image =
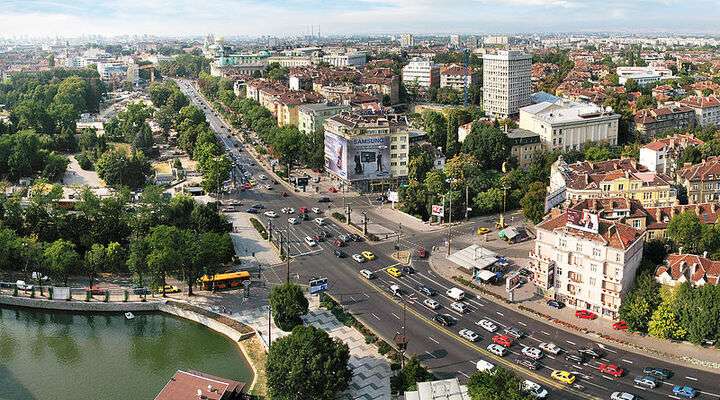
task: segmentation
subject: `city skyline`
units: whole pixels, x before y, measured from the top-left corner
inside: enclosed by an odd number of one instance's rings
[[[136,0],[100,1],[22,1],[12,0],[0,4],[0,26],[5,27],[0,37],[29,36],[35,37],[60,36],[147,34],[169,36],[198,35],[208,33],[229,36],[258,36],[262,35],[295,36],[313,33],[319,25],[322,34],[331,35],[398,33],[409,32],[418,34],[441,33],[505,33],[590,32],[599,31],[633,33],[683,33],[714,34],[720,31],[713,22],[720,16],[716,0],[702,0],[687,2],[676,0],[638,0],[631,3],[618,0],[599,1],[591,0],[451,0],[438,3],[428,0],[347,0],[328,2],[316,0],[303,1],[207,0],[199,8],[197,3],[186,0],[145,2]]]

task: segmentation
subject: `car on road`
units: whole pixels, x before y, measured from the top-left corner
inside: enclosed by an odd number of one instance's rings
[[[463,314],[469,311],[467,306],[465,303],[461,302],[455,302],[451,303],[450,308],[462,314]]]
[[[322,226],[325,225],[325,218],[323,218],[317,217],[319,218],[315,218],[314,221],[318,226]]]
[[[596,359],[600,358],[604,356],[604,351],[598,347],[586,347],[578,349],[578,352],[591,357],[594,359]]]
[[[601,373],[612,376],[617,377],[621,377],[625,373],[624,369],[615,364],[611,363],[600,363],[598,369]]]
[[[319,203],[325,203],[333,201],[328,197],[320,197],[318,200]]]
[[[277,218],[278,216],[279,215],[275,212],[271,210],[272,211],[267,211],[263,214],[266,216],[270,218]]]
[[[610,397],[611,400],[636,400],[637,398],[636,396],[630,393],[626,392],[613,392]]]
[[[311,209],[313,213],[317,214],[321,214],[322,212],[318,207],[314,207]]]
[[[293,217],[289,218],[288,219],[288,223],[294,225],[295,225],[300,223],[298,219]]]
[[[314,239],[309,236],[306,236],[304,239],[305,242],[308,246],[313,247],[317,245],[317,243]]]
[[[295,211],[295,209],[291,207],[286,207],[281,209],[281,212],[287,214],[293,214]]]
[[[390,267],[386,269],[387,274],[393,277],[398,278],[402,276],[402,272],[396,268],[394,267]]]
[[[251,207],[251,208],[246,209],[246,213],[255,214],[256,214],[260,211],[258,209],[254,208]]]
[[[520,339],[527,335],[526,334],[526,333],[518,328],[514,327],[511,326],[504,329],[504,333],[509,336],[513,337],[517,339]]]
[[[476,231],[477,236],[478,235],[482,235],[486,234],[490,232],[490,229],[485,227],[478,227]]]
[[[251,207],[259,210],[261,209],[265,209],[265,206],[262,204],[258,203],[251,206]]]
[[[505,347],[495,343],[491,343],[486,348],[489,352],[498,356],[503,357],[508,354],[509,350]]]
[[[30,291],[32,290],[34,286],[32,284],[28,284],[23,280],[17,280],[15,284],[18,290],[25,291]]]
[[[363,257],[364,257],[369,261],[371,261],[375,259],[376,257],[373,252],[368,251],[364,251],[361,253]]]
[[[343,258],[347,257],[347,254],[344,252],[340,250],[334,250],[334,255],[338,258]]]
[[[573,374],[567,371],[561,370],[554,370],[551,374],[551,378],[552,378],[558,381],[568,384],[572,384],[575,382],[576,378]]]
[[[426,299],[423,301],[423,305],[429,308],[429,309],[436,310],[440,308],[441,306],[439,302],[433,299]]]
[[[626,322],[622,320],[621,320],[612,324],[612,328],[615,330],[627,330],[628,328],[628,326]]]
[[[634,379],[633,382],[636,385],[648,389],[654,389],[658,386],[659,382],[655,376],[647,375],[642,375],[644,376],[639,376]]]
[[[565,305],[563,302],[556,300],[552,299],[547,301],[547,305],[550,307],[557,309],[561,309],[565,307]]]
[[[390,286],[390,290],[393,294],[394,296],[398,296],[398,297],[402,296],[403,292],[400,286],[394,284]]]
[[[480,339],[479,335],[477,335],[474,331],[467,329],[461,329],[458,333],[460,336],[471,342],[475,342]]]
[[[163,287],[165,293],[180,293],[181,291],[179,288],[173,285],[164,285],[164,286],[157,289],[158,294],[163,292]]]
[[[524,358],[516,358],[514,361],[515,363],[528,369],[534,371],[539,369],[542,367],[542,363],[536,360]]]
[[[476,368],[478,371],[485,372],[493,371],[495,367],[495,365],[485,360],[480,359],[476,364]]]
[[[436,293],[435,289],[432,288],[424,285],[420,284],[417,288],[418,291],[428,296],[434,296]]]
[[[529,380],[524,380],[521,385],[521,390],[526,393],[533,397],[538,399],[542,399],[546,398],[549,394],[547,390],[537,383]]]
[[[693,398],[697,396],[697,390],[690,386],[686,385],[675,385],[674,387],[673,385],[672,393],[677,396],[685,398]]]
[[[409,275],[415,273],[415,269],[411,266],[406,266],[402,267],[402,272],[405,274]]]
[[[353,254],[352,257],[353,260],[359,263],[364,263],[366,260],[362,255],[358,254]]]
[[[373,272],[367,269],[363,269],[361,270],[360,271],[360,275],[361,275],[367,279],[373,279],[375,276]]]
[[[454,324],[454,320],[450,315],[446,314],[436,314],[433,318],[434,321],[444,326],[448,327],[453,325]]]
[[[538,346],[540,349],[548,353],[550,353],[554,355],[558,355],[559,353],[563,351],[563,349],[555,344],[551,342],[541,342]]]
[[[493,336],[492,341],[493,343],[504,346],[505,347],[511,347],[513,342],[513,339],[505,335],[502,335],[498,334],[498,335]]]
[[[577,365],[581,365],[585,363],[585,358],[583,354],[584,353],[569,352],[565,355],[564,359],[570,363],[576,364]]]
[[[477,325],[489,332],[495,332],[498,330],[498,326],[494,323],[486,319],[482,319],[478,321],[477,320],[476,325]]]
[[[574,313],[577,318],[584,319],[593,320],[597,318],[597,314],[591,311],[587,310],[578,310]]]
[[[543,352],[539,349],[534,347],[531,347],[527,346],[529,347],[524,347],[521,352],[525,356],[535,360],[539,360],[540,359],[544,356]]]
[[[420,258],[426,258],[427,256],[427,251],[424,246],[420,246],[417,250],[417,257]]]
[[[464,299],[465,293],[464,291],[458,288],[454,287],[452,288],[447,290],[446,293],[447,296],[457,301],[460,301]]]
[[[670,378],[672,376],[672,372],[669,370],[665,368],[651,367],[644,367],[643,370],[643,374],[648,375],[650,375],[662,380],[666,380]]]

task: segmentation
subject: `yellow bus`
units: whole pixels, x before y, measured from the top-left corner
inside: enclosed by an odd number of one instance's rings
[[[202,290],[212,290],[236,288],[241,286],[242,282],[250,279],[250,273],[246,271],[238,271],[240,272],[235,272],[216,274],[211,276],[203,275],[199,280],[200,285]]]

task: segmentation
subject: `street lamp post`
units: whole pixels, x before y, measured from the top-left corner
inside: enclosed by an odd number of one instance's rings
[[[448,194],[449,202],[448,224],[448,232],[447,237],[448,235],[447,244],[447,253],[448,257],[450,255],[451,243],[451,235],[452,213],[452,197],[449,192]]]

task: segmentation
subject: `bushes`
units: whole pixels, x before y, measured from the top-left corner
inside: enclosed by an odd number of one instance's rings
[[[250,218],[250,221],[254,228],[256,229],[263,239],[267,239],[268,235],[266,230],[262,223],[255,218]]]
[[[338,212],[333,212],[332,215],[332,217],[343,223],[346,223],[346,217],[342,214]]]
[[[386,342],[384,341],[380,341],[378,344],[378,351],[381,355],[385,355],[391,351],[392,350],[393,350],[391,346]]]

